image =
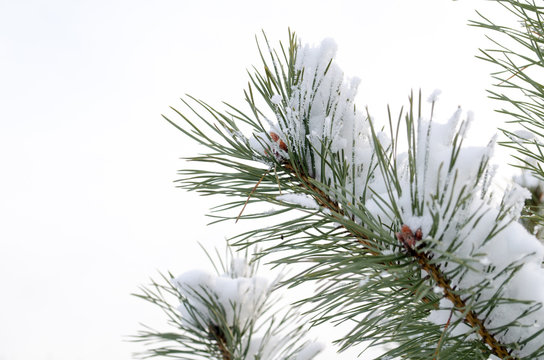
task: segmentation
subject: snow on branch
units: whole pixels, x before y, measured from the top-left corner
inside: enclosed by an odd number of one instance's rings
[[[295,309],[282,310],[277,307],[281,296],[277,295],[279,277],[272,281],[257,274],[257,267],[255,263],[250,263],[246,252],[246,257],[242,258],[231,255],[221,261],[222,266],[227,265],[223,273],[214,274],[201,270],[190,270],[170,280],[170,284],[166,285],[153,284],[151,288],[143,288],[144,294],[138,296],[155,304],[159,304],[168,314],[175,327],[176,337],[171,333],[151,332],[143,333],[139,336],[141,341],[150,341],[164,339],[178,341],[177,345],[154,348],[148,352],[162,355],[184,353],[191,358],[209,358],[214,356],[222,360],[246,359],[251,360],[281,360],[290,359],[310,360],[323,350],[323,344],[304,340],[307,329],[302,323],[302,319]],[[176,295],[179,305],[174,304],[162,295],[166,292]]]
[[[290,96],[281,100],[275,94],[272,102],[276,116],[275,121],[270,121],[272,131],[286,144],[280,162],[286,163],[329,189],[327,195],[333,203],[340,202],[343,216],[361,225],[369,220],[356,217],[359,210],[371,215],[385,229],[399,229],[403,225],[420,235],[411,244],[409,251],[415,257],[422,254],[418,260],[423,270],[441,272],[433,275],[447,283],[439,308],[428,315],[429,322],[444,326],[446,317],[436,315],[457,310],[449,327],[451,332],[472,340],[475,335],[475,327],[486,328],[481,337],[494,335],[494,344],[516,344],[510,348],[517,357],[543,355],[544,334],[541,327],[544,316],[544,271],[541,266],[544,259],[544,246],[517,221],[528,193],[513,185],[498,202],[489,189],[495,169],[490,163],[496,139],[481,147],[467,147],[462,144],[474,116],[469,112],[465,116],[459,107],[447,122],[441,123],[414,112],[415,107],[412,102],[401,129],[390,120],[391,133],[387,137],[383,132],[375,131],[377,123],[357,110],[354,102],[359,80],[346,81],[343,73],[334,61],[336,45],[328,39],[318,47],[299,46],[294,72],[300,74]],[[308,208],[318,209],[317,204],[309,203],[306,196],[290,194],[276,198]],[[382,250],[406,251],[398,243]],[[435,92],[429,98],[434,108],[439,92]],[[462,302],[453,299],[456,291],[464,297]],[[467,312],[477,320],[469,322]],[[509,354],[498,348],[491,351]],[[392,233],[391,239],[402,238]],[[344,201],[338,192],[345,194]]]
[[[294,284],[310,280],[331,281],[306,300],[316,304],[315,322],[350,320],[354,328],[339,341],[344,349],[368,339],[375,344],[390,342],[402,344],[384,355],[396,357],[433,358],[443,349],[464,359],[493,355],[503,358],[527,358],[544,359],[544,269],[544,246],[518,222],[528,192],[515,185],[499,195],[492,177],[501,169],[492,164],[495,139],[476,147],[463,144],[474,116],[458,107],[449,119],[434,119],[439,92],[431,94],[429,115],[424,112],[421,96],[410,96],[408,106],[395,115],[389,108],[389,119],[380,122],[356,106],[355,99],[360,80],[348,80],[334,60],[336,45],[328,39],[318,46],[302,46],[291,33],[289,47],[277,52],[269,48],[269,58],[261,53],[265,71],[250,75],[250,88],[245,92],[251,115],[231,107],[226,115],[197,100],[213,121],[188,106],[219,141],[211,138],[185,117],[189,130],[178,127],[185,134],[211,149],[209,153],[190,160],[221,165],[225,170],[183,170],[182,187],[206,194],[222,194],[243,198],[220,207],[225,211],[260,201],[283,207],[276,211],[235,217],[242,219],[267,218],[267,226],[239,235],[237,245],[262,245],[261,256],[283,252],[277,263],[309,263],[309,269],[292,278]],[[268,289],[259,279],[216,278],[203,273],[193,273],[179,283],[202,317],[186,317],[192,326],[202,328],[219,323],[205,309],[204,299],[220,306],[227,328],[238,320],[251,324],[253,311],[237,313],[237,302],[257,308]],[[304,210],[302,217],[272,223],[272,215],[282,215],[296,209]],[[256,95],[269,107],[268,111],[257,107]],[[251,128],[251,136],[244,136],[239,123]]]

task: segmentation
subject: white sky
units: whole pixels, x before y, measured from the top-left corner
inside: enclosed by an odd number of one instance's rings
[[[258,62],[254,38],[263,28],[273,42],[286,39],[289,26],[306,42],[315,43],[326,37],[334,38],[339,45],[338,62],[348,75],[362,78],[358,104],[367,105],[376,117],[384,116],[387,103],[397,110],[405,103],[410,90],[422,88],[426,95],[439,87],[443,92],[437,113],[449,116],[458,105],[475,111],[478,123],[473,134],[485,144],[499,122],[485,93],[491,68],[474,57],[477,48],[487,45],[481,30],[465,26],[469,18],[475,18],[474,7],[489,7],[486,1],[415,0],[377,1],[204,1],[164,0],[96,1],[52,0],[46,1],[0,0],[0,360],[43,360],[132,359],[131,353],[142,349],[141,345],[124,342],[123,338],[136,332],[139,323],[160,324],[164,318],[152,307],[128,295],[160,270],[179,273],[196,266],[206,267],[206,260],[195,242],[221,246],[224,236],[235,235],[243,226],[225,225],[206,228],[205,211],[219,200],[204,199],[175,188],[176,170],[186,165],[177,158],[195,154],[196,148],[159,116],[180,103],[178,98],[187,92],[217,105],[221,99],[243,107],[243,89],[247,81],[245,69]],[[354,352],[338,356],[325,355],[321,358],[353,359]]]

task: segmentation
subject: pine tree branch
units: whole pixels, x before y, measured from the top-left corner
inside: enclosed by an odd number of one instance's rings
[[[454,304],[455,308],[459,313],[463,314],[466,321],[472,328],[476,329],[485,344],[491,348],[492,353],[502,359],[508,359],[512,360],[517,358],[512,357],[504,345],[501,344],[486,328],[483,322],[473,310],[466,312],[467,306],[466,302],[458,295],[450,285],[451,281],[442,272],[439,267],[431,262],[428,254],[410,247],[406,247],[410,256],[416,259],[422,270],[426,271],[436,283],[444,292],[444,296]],[[334,201],[324,192],[312,183],[311,178],[289,163],[285,163],[283,167],[300,180],[300,185],[311,192],[313,197],[319,205],[331,211],[332,215],[337,214],[341,217],[345,217],[345,212],[336,201]],[[375,256],[380,254],[372,249],[372,244],[368,241],[368,237],[363,234],[358,234],[346,229],[350,234],[356,238],[358,242],[364,246],[369,253]],[[424,296],[421,300],[425,303],[430,303],[432,300]]]
[[[331,214],[339,220],[346,215],[345,212],[336,201],[332,200],[325,192],[312,183],[311,178],[287,162],[283,164],[285,169],[286,169],[299,180],[302,187],[310,191],[315,201],[321,206],[331,211]],[[355,232],[342,226],[345,230],[357,240],[368,252],[370,254],[374,256],[378,256],[382,254],[372,249],[374,248],[366,235]],[[433,302],[433,300],[426,296],[421,298],[422,302],[429,304]],[[437,304],[434,308],[438,308]],[[383,264],[386,265],[393,265],[391,264]]]
[[[132,294],[158,307],[167,315],[168,324],[174,328],[169,331],[155,330],[144,325],[146,331],[141,331],[134,337],[134,341],[144,342],[150,348],[139,354],[138,358],[165,357],[190,360],[205,359],[228,360],[257,359],[294,359],[307,348],[312,355],[304,358],[311,359],[322,350],[323,346],[316,342],[304,340],[308,327],[296,308],[281,309],[281,295],[274,293],[279,289],[276,285],[280,278],[270,282],[258,273],[259,261],[247,250],[242,258],[228,247],[224,257],[216,250],[217,260],[204,249],[206,255],[214,267],[216,275],[200,270],[190,270],[175,278],[171,273],[161,275],[163,283],[152,281],[151,285],[141,288],[141,294]],[[244,291],[237,292],[241,284]]]
[[[273,66],[265,66],[265,72],[252,77],[253,84],[275,115],[277,122],[268,120],[271,129],[265,129],[261,120],[268,118],[257,107],[250,87],[247,99],[256,119],[235,110],[235,115],[222,113],[198,101],[214,117],[212,121],[199,117],[219,138],[215,141],[196,130],[181,130],[214,152],[190,160],[227,167],[225,172],[195,169],[183,171],[182,187],[208,195],[223,194],[244,198],[217,207],[217,212],[244,207],[250,202],[266,202],[284,207],[237,217],[245,219],[262,218],[302,209],[304,216],[240,234],[235,245],[274,244],[259,252],[259,257],[283,250],[296,252],[277,259],[276,264],[308,263],[312,265],[286,282],[293,286],[306,281],[330,279],[316,294],[304,301],[317,303],[313,323],[356,321],[353,330],[341,340],[344,349],[367,339],[376,345],[388,342],[400,343],[386,355],[417,359],[473,359],[495,354],[503,359],[514,359],[509,350],[518,357],[544,355],[544,349],[535,338],[543,332],[524,329],[538,323],[541,303],[532,304],[531,299],[510,297],[508,282],[523,283],[515,274],[523,268],[513,256],[505,268],[501,262],[502,253],[495,252],[494,245],[513,237],[497,233],[505,229],[515,232],[509,210],[520,202],[506,197],[498,208],[488,202],[486,177],[492,145],[472,151],[461,149],[470,117],[458,127],[461,111],[457,111],[447,124],[436,124],[422,120],[420,95],[418,107],[410,96],[410,112],[406,116],[407,154],[397,153],[398,132],[389,113],[391,136],[375,130],[371,120],[358,112],[352,102],[357,87],[342,85],[340,69],[330,72],[330,46],[322,46],[320,50],[304,49],[300,64],[290,57],[283,65],[271,52]],[[254,127],[249,137],[235,124],[241,121]],[[287,78],[271,73],[277,64],[290,73]],[[518,313],[502,316],[510,303]],[[299,49],[299,44],[290,40],[290,53]],[[221,221],[236,218],[213,215]],[[444,314],[451,311],[446,327]],[[481,194],[470,191],[481,186]],[[417,229],[414,235],[406,223]],[[393,233],[402,223],[401,233]],[[402,109],[396,126],[401,125]],[[283,187],[288,195],[280,195]],[[184,117],[191,127],[196,126]],[[520,256],[531,256],[519,251]]]

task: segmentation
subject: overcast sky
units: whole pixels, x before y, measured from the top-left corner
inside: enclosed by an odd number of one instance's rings
[[[186,92],[218,105],[221,99],[243,107],[243,88],[247,82],[246,69],[259,62],[253,37],[264,28],[272,42],[287,39],[288,26],[298,33],[303,42],[316,43],[329,36],[338,42],[338,62],[348,75],[362,78],[357,104],[368,105],[373,116],[382,117],[389,102],[395,110],[404,105],[411,88],[429,94],[437,87],[443,91],[437,113],[445,119],[460,105],[476,112],[475,139],[485,144],[500,123],[485,93],[492,68],[475,58],[478,48],[488,45],[481,30],[466,26],[469,19],[477,18],[473,8],[490,8],[486,1],[415,0],[377,1],[227,1],[141,0],[49,1],[0,0],[0,360],[127,360],[142,347],[122,340],[139,329],[138,323],[160,324],[163,319],[154,308],[128,295],[160,271],[182,272],[207,262],[196,244],[197,240],[209,246],[222,245],[224,237],[236,234],[244,225],[206,226],[205,212],[219,199],[203,199],[175,188],[176,170],[186,166],[179,158],[197,153],[194,145],[161,118]],[[353,352],[335,358],[353,359]]]

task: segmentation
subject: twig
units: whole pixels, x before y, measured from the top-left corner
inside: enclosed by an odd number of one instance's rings
[[[274,165],[274,173],[278,186],[280,196],[281,195],[282,195],[281,185],[278,177],[277,172],[276,165]]]
[[[239,214],[236,219],[235,223],[237,223],[240,218],[250,199],[252,195],[258,187],[261,182],[271,169],[268,169],[262,176],[252,190],[248,196]]]
[[[228,348],[227,340],[222,330],[217,326],[213,324],[209,324],[208,329],[213,338],[216,342],[222,357],[222,360],[232,360],[232,356]]]
[[[444,329],[442,333],[438,342],[436,352],[435,352],[433,360],[438,360],[439,351],[441,347],[444,337],[445,334],[448,328],[451,321],[454,310],[454,308],[452,308],[448,319],[444,327]]]
[[[500,82],[497,86],[499,86],[508,81],[522,72],[532,64],[527,64],[529,65],[526,65],[521,68],[515,73],[509,77],[510,78],[504,80]]]

